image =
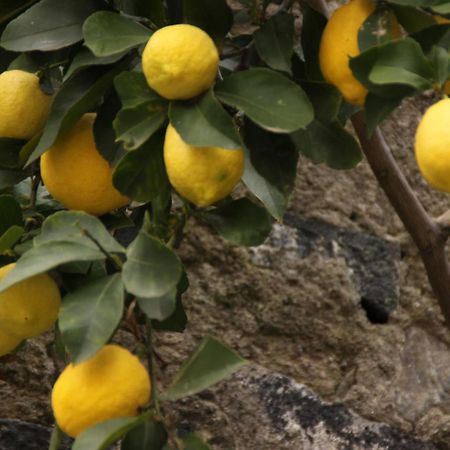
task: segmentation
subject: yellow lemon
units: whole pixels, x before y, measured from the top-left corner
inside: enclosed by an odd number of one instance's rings
[[[15,335],[6,332],[1,329],[0,330],[0,356],[3,356],[11,352],[21,343],[23,339]]]
[[[151,382],[147,371],[137,357],[132,354],[126,349],[116,345],[106,345],[91,358],[75,366],[71,364],[65,368],[54,385],[52,396],[52,406],[56,421],[62,430],[70,436],[75,437],[88,428],[104,421],[118,417],[138,415],[140,407],[144,406],[150,399]]]
[[[18,283],[10,287],[0,294],[0,329],[4,332],[9,333],[23,339],[41,334],[50,328],[56,322],[61,301],[60,293],[58,287],[52,278],[46,274],[39,274]],[[13,268],[16,265],[13,263],[0,268],[0,280],[4,278]]]
[[[417,163],[422,174],[429,184],[440,191],[450,192],[450,131],[448,121],[450,117],[450,99],[443,99],[428,108],[421,121],[416,132],[415,141],[415,152]]]
[[[95,114],[85,114],[80,120],[70,131],[60,137],[56,142],[41,158],[41,175],[44,183],[51,195],[67,208],[74,210],[81,210],[94,215],[101,215],[126,204],[130,201],[118,192],[112,184],[112,169],[107,161],[101,156],[96,147],[93,131],[93,125],[95,118]]]
[[[184,24],[179,24],[164,27],[156,31],[149,39],[142,56],[142,67],[149,86],[162,96],[170,100],[181,99],[188,99],[198,95],[208,89],[214,81],[218,70],[219,56],[218,51],[214,43],[207,33],[195,26]]]
[[[169,125],[166,132],[164,147],[164,159],[169,179],[172,185],[182,196],[198,206],[204,207],[210,205],[227,196],[233,189],[239,181],[243,173],[244,167],[244,153],[241,149],[237,150],[232,150],[216,147],[197,147],[189,145],[183,141],[173,126]]]
[[[11,70],[0,73],[0,137],[6,137],[20,139],[29,139],[41,131],[47,119],[50,108],[51,100],[51,96],[44,94],[40,88],[38,77],[33,74],[19,70]]]
[[[360,52],[358,41],[358,34],[359,30],[369,16],[374,12],[376,5],[375,0],[352,0],[347,4],[342,6],[336,10],[328,22],[323,32],[320,45],[319,56],[319,60],[322,73],[325,79],[331,84],[337,87],[347,102],[357,105],[363,105],[367,94],[366,88],[354,77],[349,65],[349,58],[358,56]],[[396,37],[400,35],[400,30],[396,21],[396,26],[393,33]]]

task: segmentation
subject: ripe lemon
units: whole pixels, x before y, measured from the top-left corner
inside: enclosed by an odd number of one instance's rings
[[[0,328],[0,356],[4,356],[12,351],[21,343],[23,339],[15,335],[8,333],[4,331]]]
[[[11,70],[0,73],[0,137],[6,137],[20,139],[29,139],[42,130],[47,119],[51,102],[51,96],[44,94],[39,86],[39,80],[37,76],[33,74],[19,70]]]
[[[189,145],[183,141],[173,126],[169,124],[166,133],[164,148],[164,159],[169,179],[172,185],[182,196],[198,206],[204,207],[210,205],[227,196],[239,181],[243,173],[244,167],[244,154],[242,150],[230,150],[217,147],[197,147]]]
[[[218,70],[219,56],[218,51],[214,43],[207,33],[195,26],[184,24],[178,24],[161,28],[150,37],[142,56],[142,67],[149,86],[162,96],[170,100],[181,99],[188,99],[198,95],[208,89],[214,81]]]
[[[331,84],[337,87],[347,102],[357,105],[363,105],[367,94],[366,88],[354,77],[349,65],[349,57],[355,57],[360,54],[358,39],[358,34],[359,30],[366,20],[374,11],[376,6],[376,2],[372,0],[352,0],[347,4],[342,6],[336,10],[328,22],[323,32],[320,45],[319,56],[319,60],[322,73],[325,79]],[[400,31],[397,22],[393,22],[397,25],[393,31],[394,36],[400,36]]]
[[[151,382],[147,371],[137,357],[132,354],[126,349],[116,345],[106,345],[91,358],[75,366],[71,364],[65,368],[54,385],[52,396],[52,406],[56,421],[62,430],[70,436],[75,437],[86,429],[104,421],[117,417],[138,415],[140,407],[144,406],[150,399]]]
[[[428,108],[421,121],[416,132],[415,141],[415,153],[418,166],[423,176],[431,186],[441,191],[450,192],[450,131],[448,121],[450,114],[450,99],[443,99]]]
[[[60,293],[56,284],[52,278],[46,274],[39,274],[18,283],[12,286],[0,294],[0,330],[23,339],[41,334],[50,328],[56,322],[61,301]],[[13,268],[16,265],[13,263],[0,268],[0,280],[4,278]]]
[[[106,160],[101,156],[96,147],[93,131],[93,125],[95,118],[95,114],[85,114],[75,126],[68,132],[60,137],[56,142],[41,158],[41,174],[43,181],[51,195],[67,208],[74,210],[81,210],[94,215],[101,215],[126,204],[130,201],[118,192],[112,184],[112,169]]]

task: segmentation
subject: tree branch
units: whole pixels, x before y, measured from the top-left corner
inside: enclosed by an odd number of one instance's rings
[[[418,248],[426,270],[431,287],[438,300],[441,311],[449,328],[450,326],[450,268],[445,249],[445,244],[449,234],[445,232],[445,226],[448,226],[448,216],[443,216],[435,222],[429,216],[411,188],[392,155],[379,128],[378,127],[369,139],[363,113],[359,112],[352,117],[352,122],[359,139],[362,149],[371,168],[379,183],[402,222]],[[306,0],[312,7],[329,18],[329,10],[325,0]],[[443,223],[447,219],[447,224]]]
[[[445,239],[438,224],[434,222],[426,212],[408,183],[393,157],[389,148],[386,143],[378,127],[369,139],[363,113],[359,112],[353,116],[352,122],[367,160],[380,185],[418,248],[425,266],[431,286],[439,302],[440,307],[448,326],[450,326],[450,268],[445,250]]]

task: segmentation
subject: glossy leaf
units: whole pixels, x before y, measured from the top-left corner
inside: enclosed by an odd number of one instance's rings
[[[217,340],[211,337],[205,338],[182,366],[167,390],[162,393],[160,398],[163,400],[176,400],[180,398],[192,395],[202,390],[206,389],[219,382],[247,364],[247,361],[240,357],[236,352]]]
[[[28,8],[39,0],[2,0],[0,3],[0,24],[6,22],[24,10]]]
[[[249,246],[254,246],[259,245],[266,239],[270,232],[272,223],[271,218],[265,209],[246,198],[242,198],[214,209],[203,214],[203,218],[221,235],[226,239],[238,245]]]
[[[299,86],[279,73],[263,68],[256,68],[236,73],[226,78],[223,82],[217,85],[216,94],[220,101],[242,110],[252,120],[262,127],[274,132],[285,133],[294,131],[308,125],[313,118],[313,110],[308,98]]]
[[[58,137],[73,126],[89,109],[93,107],[96,103],[112,85],[114,78],[122,68],[120,65],[110,70],[95,68],[88,69],[76,75],[66,82],[61,89],[55,96],[47,122],[42,135],[36,147],[32,152],[28,159],[29,164],[43,154],[46,150],[52,146]]]
[[[182,268],[181,263],[176,254],[160,241],[149,234],[145,230],[141,229],[137,237],[127,249],[127,260],[124,265],[123,270],[123,279],[127,291],[139,297],[159,297],[168,293],[177,285],[182,273]]]
[[[4,189],[12,186],[19,183],[25,179],[31,175],[28,171],[18,170],[9,169],[5,170],[0,169],[0,189]]]
[[[298,154],[289,136],[270,133],[262,129],[249,121],[245,122],[244,137],[247,148],[243,180],[249,189],[265,206],[275,219],[281,221],[286,210],[289,198],[294,186],[297,169]]]
[[[432,16],[416,8],[409,6],[393,5],[393,10],[398,21],[401,26],[409,33],[414,33],[427,28],[436,24],[436,23]]]
[[[83,34],[86,46],[91,50],[93,54],[99,57],[104,57],[118,54],[147,42],[151,34],[150,30],[139,23],[125,17],[117,13],[106,11],[100,11],[93,14],[84,22],[83,29]]]
[[[59,316],[59,327],[64,344],[72,362],[78,364],[92,356],[107,343],[120,321],[122,316],[124,301],[124,287],[119,273],[92,281],[66,295],[63,300],[63,304]]]
[[[165,15],[165,8],[162,0],[122,0],[122,11],[127,14],[135,16],[145,17],[151,20],[155,24],[160,27],[164,25],[166,20]]]
[[[25,143],[25,141],[19,139],[5,138],[0,138],[0,168],[5,169],[13,169],[19,167],[19,155],[21,149]]]
[[[364,106],[364,110],[366,121],[367,129],[370,136],[377,126],[381,124],[390,114],[395,109],[398,107],[401,102],[401,98],[392,98],[380,97],[373,94],[369,93],[366,98]]]
[[[177,292],[177,288],[175,287],[165,294],[159,297],[149,298],[137,297],[138,304],[142,310],[148,318],[153,319],[160,321],[163,321],[169,318],[174,312],[176,308]]]
[[[72,450],[107,450],[112,444],[116,442],[124,435],[144,422],[148,418],[148,414],[138,417],[123,417],[111,419],[89,428],[81,433],[76,439],[72,447]]]
[[[86,18],[95,11],[102,8],[104,4],[99,0],[65,0],[63,8],[60,0],[42,0],[31,7],[18,17],[10,22],[1,36],[0,45],[5,49],[17,52],[40,50],[47,51],[59,49],[75,43],[82,39],[82,25]]]
[[[13,196],[9,195],[0,195],[0,236],[4,233],[11,227],[15,225],[19,226],[23,225],[23,221],[22,210],[19,203]]]
[[[127,433],[121,444],[121,450],[162,450],[167,441],[168,436],[163,423],[158,421],[147,421]]]
[[[240,149],[242,144],[233,121],[214,96],[212,92],[207,92],[196,102],[172,102],[169,111],[169,117],[171,123],[185,142],[193,146],[204,147],[212,146],[231,149]]]
[[[273,16],[263,24],[261,28],[254,33],[255,46],[258,53],[262,60],[270,67],[276,70],[292,74],[291,61],[293,53],[294,33],[294,16],[286,12],[283,11]]]
[[[167,112],[165,105],[161,105],[152,103],[144,104],[132,109],[122,109],[118,114],[114,122],[114,127],[116,134],[117,140],[123,142],[124,146],[126,150],[134,150],[142,146],[163,124],[167,117]]]
[[[164,136],[161,132],[154,136],[138,150],[128,153],[121,159],[114,172],[113,177],[113,183],[116,188],[125,195],[134,200],[142,202],[146,202],[154,200],[158,198],[164,202],[170,195],[170,185],[167,176],[163,158],[163,150]]]
[[[203,441],[197,436],[193,434],[189,434],[189,435],[182,438],[182,439],[184,446],[184,450],[211,450],[211,448]]]
[[[231,28],[233,20],[232,12],[227,3],[226,0],[182,0],[185,22],[196,26],[206,31],[212,38],[220,49],[223,39]]]
[[[0,235],[0,255],[7,250],[12,248],[20,239],[23,235],[25,230],[22,226],[13,225]]]
[[[425,54],[429,53],[432,47],[436,45],[444,48],[448,50],[450,49],[450,24],[436,24],[436,25],[428,27],[410,35],[410,38],[412,38],[421,45],[422,50]]]

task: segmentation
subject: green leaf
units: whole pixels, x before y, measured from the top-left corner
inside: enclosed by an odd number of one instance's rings
[[[417,90],[424,90],[430,88],[434,73],[430,63],[425,57],[418,43],[410,38],[391,42],[369,49],[358,56],[350,59],[350,66],[356,78],[373,93],[379,96],[390,97],[402,97],[410,94]]]
[[[211,448],[197,436],[193,434],[191,434],[187,436],[182,438],[182,439],[184,446],[184,450],[211,450]]]
[[[111,419],[89,428],[81,433],[76,439],[72,447],[72,450],[106,450],[128,432],[135,428],[148,419],[148,413],[139,417],[124,417]]]
[[[23,235],[25,231],[23,227],[17,225],[13,225],[0,236],[0,255],[7,250],[12,248],[20,239]]]
[[[300,130],[292,134],[291,136],[299,151],[315,163],[324,163],[334,169],[351,169],[361,161],[362,155],[358,144],[351,134],[347,132],[343,126],[336,121],[327,123],[315,120],[308,126],[306,130]]]
[[[12,18],[38,1],[39,0],[2,0],[0,3],[0,24],[6,22]]]
[[[113,176],[113,184],[121,193],[134,200],[141,202],[145,202],[152,201],[158,198],[164,200],[170,196],[170,185],[167,176],[163,158],[163,153],[164,135],[161,133],[157,133],[146,143],[142,147],[135,151],[127,153],[120,161],[115,170]]]
[[[127,52],[124,52],[104,57],[98,57],[93,54],[88,48],[81,48],[78,52],[74,57],[64,77],[65,81],[82,70],[92,66],[101,66],[113,64],[120,60]]]
[[[172,102],[169,111],[169,117],[171,123],[185,142],[191,145],[201,147],[207,147],[212,146],[230,149],[238,149],[242,148],[242,143],[232,119],[217,100],[212,91],[208,91],[196,102]]]
[[[176,400],[183,397],[189,396],[208,388],[226,378],[245,365],[247,361],[241,358],[237,353],[214,338],[210,337],[206,337],[183,365],[175,377],[172,384],[160,396],[161,400]]]
[[[163,321],[169,318],[174,312],[176,308],[177,292],[177,288],[175,287],[165,294],[159,297],[150,298],[138,297],[137,298],[138,303],[143,312],[145,313],[148,318],[153,319],[160,321]]]
[[[166,105],[167,101],[161,97],[149,87],[145,78],[142,72],[132,72],[124,71],[115,78],[114,83],[117,92],[121,100],[123,109],[132,109],[145,104]]]
[[[12,186],[17,184],[26,178],[30,176],[29,171],[17,170],[0,170],[0,189],[4,189]]]
[[[80,211],[60,211],[53,214],[45,220],[41,229],[41,233],[33,240],[34,246],[38,246],[56,241],[61,241],[77,243],[95,249],[100,245],[103,250],[112,253],[124,253],[125,249],[111,236],[100,220],[96,217]]]
[[[299,86],[284,76],[272,70],[263,68],[255,68],[235,73],[226,78],[223,82],[217,85],[216,94],[220,101],[242,110],[252,120],[262,127],[274,132],[287,133],[307,126],[313,118],[313,110],[308,98]]]
[[[48,243],[32,248],[23,254],[21,258],[17,261],[16,266],[9,272],[7,276],[0,281],[0,292],[2,292],[11,286],[19,282],[38,274],[46,272],[60,265],[74,261],[92,261],[105,259],[105,255],[99,250],[79,243],[67,241],[53,241]]]
[[[122,442],[121,450],[162,450],[167,441],[168,436],[163,423],[158,421],[148,421],[128,432]]]
[[[226,0],[214,0],[213,2],[210,0],[182,0],[185,22],[196,26],[207,32],[212,38],[220,49],[223,40],[228,32],[231,28],[233,20],[232,12],[227,3]]]
[[[359,30],[358,35],[358,46],[361,52],[362,52],[372,47],[391,41],[396,38],[395,32],[397,23],[391,9],[384,5],[377,5],[377,6],[371,15],[369,15]]]
[[[436,25],[436,23],[432,16],[416,8],[409,6],[393,5],[392,7],[396,17],[401,26],[409,33],[414,33],[427,28],[431,26]]]
[[[165,10],[164,5],[162,0],[122,0],[122,11],[125,13],[130,15],[144,17],[149,19],[160,28],[166,24]]]
[[[0,44],[5,49],[17,52],[40,50],[41,51],[49,51],[59,49],[74,44],[82,39],[82,25],[86,18],[94,12],[104,6],[100,0],[65,0],[62,8],[61,0],[42,0],[31,7],[18,17],[9,23],[1,37]]]
[[[20,205],[14,197],[10,195],[0,195],[0,236],[4,233],[11,227],[14,225],[23,225],[23,221],[22,210]]]
[[[91,50],[93,54],[99,57],[104,57],[118,54],[147,42],[151,35],[151,31],[142,25],[117,13],[106,11],[100,11],[93,14],[84,22],[83,29],[83,34],[86,46]]]
[[[147,103],[139,106],[133,109],[121,109],[113,123],[116,134],[117,140],[123,142],[126,150],[134,150],[142,146],[164,123],[167,117],[167,112],[165,105],[161,105],[153,103]]]
[[[36,147],[28,158],[27,165],[40,156],[53,145],[59,136],[70,129],[87,111],[92,108],[111,86],[114,78],[122,68],[120,64],[113,69],[107,71],[103,68],[95,68],[87,69],[74,76],[63,85],[59,92],[55,95],[47,122],[42,135]]]
[[[270,232],[272,223],[271,218],[265,209],[245,198],[242,198],[226,204],[205,213],[202,216],[216,231],[226,239],[238,245],[249,246],[254,246],[259,245],[266,239]]]
[[[334,120],[338,118],[343,102],[342,96],[335,86],[322,82],[310,81],[303,83],[303,87],[314,108],[314,115],[315,119],[326,121]]]
[[[265,22],[261,28],[254,33],[255,46],[258,53],[262,60],[270,67],[276,70],[292,74],[292,68],[291,61],[293,54],[294,32],[294,16],[286,12],[281,11]]]
[[[289,198],[294,186],[297,169],[298,154],[289,136],[270,133],[260,128],[249,121],[245,121],[244,136],[247,148],[243,180],[251,192],[262,202],[273,217],[281,222],[286,210]]]
[[[123,156],[126,153],[121,143],[116,141],[116,135],[113,126],[113,121],[120,109],[120,102],[118,97],[113,91],[105,100],[99,109],[94,124],[93,129],[96,147],[100,154],[114,167]]]
[[[142,228],[137,237],[130,245],[127,250],[127,260],[124,265],[123,270],[123,280],[127,291],[139,297],[159,297],[165,295],[177,285],[182,273],[182,265],[176,254],[160,241],[149,234]]]
[[[25,141],[17,139],[0,137],[0,168],[5,169],[13,169],[19,167],[19,154],[21,149],[25,143]]]
[[[106,344],[121,320],[124,303],[124,289],[120,274],[116,274],[94,280],[71,292],[64,297],[62,306],[59,316],[59,327],[64,344],[72,362],[77,365],[92,356]]]
[[[377,126],[381,124],[390,114],[394,109],[396,109],[401,102],[401,98],[392,98],[380,97],[373,94],[369,93],[366,98],[364,106],[364,110],[366,121],[367,129],[370,136]]]
[[[445,25],[441,24],[439,25],[435,25],[421,30],[410,35],[410,38],[412,38],[421,45],[422,50],[425,54],[429,53],[429,52],[434,45],[442,47],[448,50],[450,49],[450,24]]]
[[[303,12],[303,25],[301,31],[301,41],[305,62],[305,69],[308,80],[323,81],[323,76],[321,72],[319,61],[319,50],[322,34],[327,22],[326,18],[308,5],[304,5]]]
[[[448,51],[443,48],[439,46],[433,46],[431,50],[430,60],[431,60],[435,74],[435,78],[439,85],[443,85],[448,80],[450,72],[450,59]]]

